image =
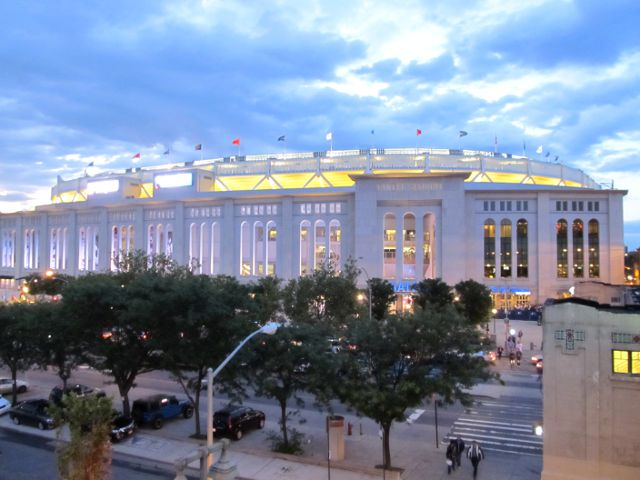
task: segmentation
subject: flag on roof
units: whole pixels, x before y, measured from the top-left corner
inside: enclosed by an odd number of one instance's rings
[[[420,129],[416,129],[416,135],[419,136],[422,134],[422,130]]]
[[[286,139],[285,135],[281,135],[283,136],[278,137],[277,141],[283,141],[283,143]]]
[[[166,155],[170,154],[170,149],[168,149],[162,154]]]
[[[137,153],[131,158],[135,159],[139,159],[141,158],[141,154],[139,153]]]
[[[462,131],[459,131],[459,137],[463,137],[468,135],[468,132],[464,131],[460,130]]]
[[[554,162],[557,162],[559,158],[559,156],[557,155],[555,155]]]
[[[241,139],[237,138],[232,141],[233,146],[234,145],[238,145],[239,146],[240,144],[240,140]]]
[[[539,154],[541,154],[543,151],[543,146],[541,145],[536,149],[536,153]]]
[[[90,162],[87,166],[87,167],[91,167],[94,166],[94,161]]]
[[[328,132],[325,137],[326,139],[326,141],[332,141],[332,132]]]
[[[196,144],[195,146],[195,150],[198,151],[198,150],[202,150],[202,144]]]
[[[550,153],[548,150],[545,155],[545,158],[548,158],[550,154]]]
[[[375,132],[372,128],[371,133],[373,136],[375,133]]]

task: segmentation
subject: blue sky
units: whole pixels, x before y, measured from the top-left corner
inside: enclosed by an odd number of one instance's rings
[[[333,131],[335,150],[370,147],[373,128],[376,147],[415,146],[415,128],[423,129],[426,147],[458,148],[458,130],[469,132],[461,147],[492,150],[495,135],[501,151],[521,154],[524,141],[531,157],[539,145],[563,163],[584,170],[597,180],[630,190],[625,200],[625,241],[630,248],[640,248],[640,40],[637,30],[640,19],[640,3],[636,0],[401,1],[198,1],[158,0],[60,1],[52,2],[0,2],[0,212],[16,211],[48,202],[57,174],[66,179],[81,175],[91,161],[90,174],[134,166],[133,154],[140,152],[139,167],[167,162],[162,152],[171,147],[174,161],[199,159],[193,145],[203,143],[205,158],[234,154],[232,139],[241,138],[241,154],[281,151],[276,138],[285,134],[287,151],[326,150],[325,132]]]

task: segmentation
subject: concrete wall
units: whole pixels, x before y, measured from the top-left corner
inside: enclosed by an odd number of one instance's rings
[[[612,333],[628,334],[629,340],[640,334],[640,313],[606,310],[571,302],[547,306],[544,313],[544,435],[543,480],[576,479],[605,479],[628,480],[640,478],[640,375],[613,374],[612,365],[612,348],[640,351],[640,343],[633,340],[623,344],[613,344]]]

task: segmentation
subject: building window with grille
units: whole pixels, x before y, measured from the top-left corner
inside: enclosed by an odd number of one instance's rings
[[[620,374],[640,375],[640,351],[622,350],[612,350],[612,365],[613,373]]]
[[[387,214],[384,216],[383,235],[383,277],[387,279],[395,277],[396,259],[396,219],[394,214]]]
[[[495,278],[496,274],[495,255],[496,246],[495,239],[495,222],[490,219],[485,221],[483,229],[484,229],[484,274],[485,278]]]
[[[589,221],[588,228],[588,238],[589,260],[589,278],[599,278],[599,224],[597,220],[593,219]]]
[[[516,244],[517,250],[516,254],[517,270],[517,278],[528,278],[528,222],[524,219],[520,219],[517,221]]]
[[[507,278],[512,276],[512,248],[511,244],[512,240],[512,225],[510,220],[502,219],[500,227],[500,240],[501,250],[500,254],[501,277]]]
[[[556,225],[556,236],[557,258],[557,278],[568,278],[568,228],[567,221],[561,218]]]
[[[573,224],[572,233],[573,255],[573,276],[577,278],[582,278],[584,275],[584,256],[583,245],[584,241],[583,222],[580,220],[574,220]]]

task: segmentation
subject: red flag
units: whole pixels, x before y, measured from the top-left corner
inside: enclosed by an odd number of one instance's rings
[[[241,139],[237,138],[232,141],[233,146],[234,145],[238,145],[239,146],[240,144],[240,140]]]
[[[139,159],[141,158],[141,154],[139,153],[137,153],[131,158],[135,159]]]
[[[416,131],[416,135],[419,136],[422,134],[422,130],[421,129],[417,129]]]

